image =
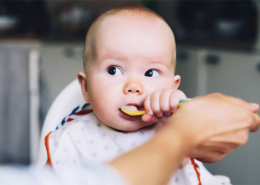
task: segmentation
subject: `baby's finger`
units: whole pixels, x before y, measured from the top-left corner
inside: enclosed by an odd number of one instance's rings
[[[180,100],[184,100],[187,99],[186,95],[181,91],[179,90],[175,90],[177,91],[172,92],[170,96],[170,104],[169,106],[172,113],[174,113],[177,109],[178,107],[177,106]]]
[[[162,117],[163,115],[163,114],[160,107],[160,101],[159,103],[160,99],[160,95],[162,91],[158,91],[154,93],[151,95],[151,108],[154,114],[158,117]]]
[[[151,95],[148,95],[145,99],[143,104],[144,106],[144,108],[147,115],[148,113],[151,117],[153,115],[153,111],[152,111],[150,103],[151,103]]]
[[[150,123],[154,123],[158,121],[158,118],[156,116],[152,115],[145,114],[142,116],[142,120],[145,122]]]
[[[170,96],[173,90],[171,89],[167,89],[169,90],[163,90],[160,96],[160,100],[159,104],[160,102],[161,111],[162,111],[164,115],[169,116],[171,115],[171,112],[169,104],[170,102]]]

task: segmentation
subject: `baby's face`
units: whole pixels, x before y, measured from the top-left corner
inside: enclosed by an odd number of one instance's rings
[[[114,17],[103,21],[100,25],[96,42],[97,46],[97,56],[96,61],[92,64],[87,76],[87,95],[90,102],[96,115],[100,121],[109,126],[119,130],[130,131],[137,130],[150,124],[142,121],[141,116],[135,117],[128,116],[121,111],[120,107],[128,105],[135,105],[142,108],[145,97],[155,91],[167,88],[174,88],[174,71],[172,63],[175,50],[174,39],[170,29],[166,25],[163,21],[156,19],[146,22],[138,20],[127,20]]]

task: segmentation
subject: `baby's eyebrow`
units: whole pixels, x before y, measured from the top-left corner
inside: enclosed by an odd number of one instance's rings
[[[102,60],[109,59],[114,59],[122,61],[126,61],[127,59],[125,56],[117,52],[108,52],[103,55],[101,57]]]
[[[159,59],[161,60],[156,59],[152,59],[148,62],[151,64],[158,64],[166,66],[168,68],[172,67],[171,66],[171,61],[170,63],[166,62],[168,60],[164,59]]]

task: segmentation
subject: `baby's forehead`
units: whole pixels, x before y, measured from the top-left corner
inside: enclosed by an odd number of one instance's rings
[[[105,31],[106,27],[111,24],[118,25],[122,24],[123,23],[130,26],[149,26],[154,27],[160,25],[158,24],[164,25],[162,24],[166,25],[160,29],[165,29],[168,25],[161,19],[152,14],[148,14],[132,12],[122,11],[106,17],[100,22],[99,28],[101,28],[102,29],[97,29],[101,32]]]
[[[145,36],[152,33],[155,29],[158,30],[155,35],[151,39],[151,43],[153,39],[154,40],[159,39],[161,35],[164,35],[165,45],[169,46],[167,50],[171,50],[170,54],[172,59],[172,63],[176,62],[175,61],[174,52],[175,54],[175,42],[173,34],[171,30],[167,24],[161,19],[153,15],[143,15],[134,13],[121,12],[105,17],[100,23],[97,30],[95,40],[96,46],[95,50],[98,58],[105,55],[101,49],[105,45],[110,45],[116,39],[123,38],[119,37],[120,33],[126,32],[129,30],[135,30],[130,33],[134,33],[133,35],[136,39],[136,36]],[[109,55],[113,54],[113,55],[117,56],[116,50],[114,53],[110,51]],[[119,34],[114,34],[112,39],[110,32],[115,33]],[[143,37],[139,37],[141,42],[142,38]],[[138,34],[142,32],[145,34]],[[168,55],[164,57],[170,57]],[[113,49],[118,49],[117,47]],[[157,52],[153,53],[156,54]]]
[[[168,35],[162,40],[167,40],[169,45],[166,48],[167,51],[170,50],[170,55],[172,56],[173,66],[175,66],[176,50],[175,41],[173,33],[171,29],[164,19],[154,12],[146,8],[139,6],[124,6],[122,7],[114,8],[104,13],[95,20],[90,27],[86,37],[84,49],[84,58],[83,62],[86,73],[92,64],[97,62],[101,55],[100,53],[102,50],[102,46],[104,46],[103,38],[108,42],[104,44],[110,45],[114,38],[119,39],[117,34],[114,34],[112,38],[108,33],[107,35],[109,25],[111,24],[118,25],[122,23],[129,26],[142,26],[139,28],[144,28],[144,26],[150,27],[150,30],[146,30],[144,37],[146,37],[146,34],[151,34],[150,32],[156,28],[159,33],[158,29],[166,31],[158,35]],[[156,45],[158,45],[154,38],[158,37],[157,41],[161,41],[157,35],[152,36],[151,40],[156,42]],[[113,31],[120,34],[119,30],[114,29]],[[121,33],[126,30],[121,30]],[[113,39],[106,39],[110,37]],[[149,43],[147,47],[150,47]],[[137,35],[139,33],[135,32]]]
[[[128,13],[123,11],[106,17],[99,23],[96,33],[95,42],[99,42],[98,41],[101,35],[103,37],[109,34],[105,34],[111,30],[115,33],[120,33],[125,32],[129,30],[134,30],[137,32],[130,32],[132,33],[145,32],[145,34],[149,34],[155,30],[157,30],[158,34],[162,34],[166,37],[168,37],[168,40],[171,41],[175,49],[175,40],[172,31],[166,22],[158,17],[152,14],[150,15],[142,15],[134,13]]]

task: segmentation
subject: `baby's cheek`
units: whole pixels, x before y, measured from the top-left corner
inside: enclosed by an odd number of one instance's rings
[[[102,96],[98,96],[98,93],[92,100],[92,107],[97,117],[104,123],[108,122],[110,119],[114,119],[113,118],[117,112],[118,111],[116,107],[115,108],[115,103],[111,98],[107,98],[107,96],[103,97]]]
[[[93,110],[97,118],[103,123],[107,125],[108,123],[108,118],[107,120],[109,112],[108,111],[104,109],[105,108],[99,105],[96,105],[91,107],[93,107]]]

